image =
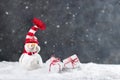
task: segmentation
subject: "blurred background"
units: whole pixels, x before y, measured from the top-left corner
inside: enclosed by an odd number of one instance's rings
[[[53,55],[62,59],[64,59],[72,55],[73,54],[77,54],[79,58],[82,63],[93,62],[98,63],[115,64],[119,64],[120,62],[120,0],[0,0],[0,61],[18,61],[19,58],[22,53],[26,34],[33,24],[31,22],[34,17],[36,17],[42,20],[46,23],[47,29],[43,31],[38,30],[36,34],[37,37],[39,41],[39,45],[41,46],[41,50],[39,54],[42,56],[44,62]]]

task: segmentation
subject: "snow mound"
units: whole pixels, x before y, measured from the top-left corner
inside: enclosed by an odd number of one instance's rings
[[[45,64],[44,65],[42,68],[34,70],[29,71],[25,70],[22,68],[20,66],[18,62],[10,62],[2,61],[4,62],[0,62],[0,80],[120,80],[120,65],[114,65],[110,64],[112,65],[104,64],[97,64],[93,63],[81,64],[81,68],[79,69],[74,69],[64,70],[63,72],[59,73],[52,73],[47,70]]]

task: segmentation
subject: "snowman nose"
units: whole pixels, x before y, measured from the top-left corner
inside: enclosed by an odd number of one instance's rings
[[[32,42],[31,47],[35,47],[35,43],[33,43]]]

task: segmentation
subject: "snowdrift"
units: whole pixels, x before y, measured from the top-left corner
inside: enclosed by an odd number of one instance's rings
[[[115,65],[101,64],[89,63],[85,64],[81,64],[81,68],[76,69],[72,69],[64,70],[60,73],[55,73],[49,72],[46,68],[45,64],[44,63],[43,67],[38,69],[29,71],[25,70],[22,68],[20,66],[18,62],[9,62],[4,61],[0,62],[0,80],[120,80],[120,65]]]

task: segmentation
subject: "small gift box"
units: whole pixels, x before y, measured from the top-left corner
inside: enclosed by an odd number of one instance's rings
[[[47,59],[46,64],[49,72],[60,72],[62,69],[62,63],[59,58],[53,57],[53,56],[48,60]]]
[[[80,61],[76,54],[73,55],[63,60],[64,66],[64,68],[79,68],[80,66]]]

